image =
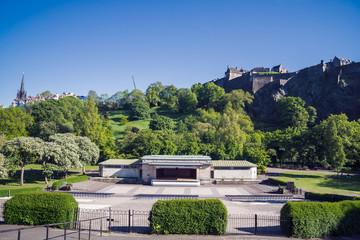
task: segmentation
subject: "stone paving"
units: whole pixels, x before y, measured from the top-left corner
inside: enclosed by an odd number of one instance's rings
[[[135,184],[112,184],[93,181],[88,181],[77,183],[74,184],[74,189],[80,191],[108,193],[114,193],[118,196],[134,196],[138,194],[174,194],[199,195],[199,198],[223,198],[227,195],[254,195],[265,194],[276,190],[278,187],[262,184],[240,185],[207,185],[196,187],[174,187],[154,186]]]

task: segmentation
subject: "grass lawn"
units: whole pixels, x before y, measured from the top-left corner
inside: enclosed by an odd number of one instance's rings
[[[287,181],[292,181],[296,183],[299,187],[308,191],[319,193],[337,194],[354,195],[360,195],[360,176],[353,176],[349,177],[343,176],[338,177],[337,175],[317,174],[310,173],[282,172],[278,178],[279,179]]]
[[[109,121],[113,129],[114,138],[117,139],[122,139],[126,131],[128,131],[132,129],[132,127],[135,127],[139,129],[148,129],[150,123],[152,119],[142,120],[130,121],[125,125],[121,125],[120,122],[120,117],[129,117],[129,110],[110,110],[106,113],[108,113]],[[175,114],[163,109],[159,107],[153,107],[150,112],[151,114],[156,113],[160,115],[166,116],[172,119],[175,123],[176,124],[192,113],[182,114]]]

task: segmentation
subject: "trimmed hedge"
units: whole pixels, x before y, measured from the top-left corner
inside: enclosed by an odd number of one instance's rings
[[[332,203],[326,202],[287,202],[281,210],[281,227],[283,231],[292,232],[292,237],[305,238],[321,238],[331,236],[337,236],[354,235],[360,233],[360,201],[343,201],[341,202]]]
[[[316,200],[320,201],[333,202],[337,202],[347,200],[360,200],[360,197],[356,197],[343,195],[331,194],[325,194],[309,192],[306,192],[305,195],[305,199]]]
[[[7,197],[8,195],[8,191],[10,190],[10,196],[14,196],[20,193],[27,192],[42,191],[42,188],[40,187],[35,187],[31,188],[23,188],[13,189],[0,190],[0,197]]]
[[[41,192],[29,192],[25,193],[20,193],[4,203],[4,220],[6,224],[36,225],[67,222],[76,220],[76,211],[78,207],[78,204],[72,195],[67,193]]]
[[[269,177],[268,182],[275,185],[287,186],[287,181],[282,180],[274,178],[270,178]]]
[[[172,200],[158,200],[153,206],[149,216],[151,232],[159,234],[193,234],[220,235],[226,233],[227,219],[227,210],[224,204],[220,200],[216,199],[194,200],[196,199],[176,199]]]

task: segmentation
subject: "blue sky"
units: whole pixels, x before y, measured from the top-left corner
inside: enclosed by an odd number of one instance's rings
[[[217,1],[205,0],[100,0],[68,1],[62,0],[30,1],[0,0],[0,104],[8,107],[20,87],[22,73],[25,72],[25,89],[30,96],[49,90],[54,93],[73,92],[79,95],[87,95],[89,90],[95,90],[98,94],[105,93],[111,95],[120,90],[133,89],[131,76],[134,75],[137,87],[144,92],[150,83],[160,81],[166,85],[173,84],[177,87],[190,87],[195,83],[203,83],[223,76],[227,65],[241,67],[248,70],[258,66],[270,67],[281,63],[292,72],[318,63],[323,59],[327,61],[335,55],[360,62],[360,1],[302,0],[253,0],[245,1],[221,0]]]

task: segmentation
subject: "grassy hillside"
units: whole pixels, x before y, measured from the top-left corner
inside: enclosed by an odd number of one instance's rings
[[[111,126],[112,126],[115,139],[122,139],[126,131],[131,130],[132,127],[136,127],[140,129],[148,129],[149,127],[150,121],[153,119],[142,120],[130,121],[125,125],[121,125],[120,122],[120,118],[124,116],[129,118],[129,110],[110,110],[106,113],[108,113],[108,118],[109,116]],[[186,116],[191,115],[191,113],[185,114],[175,114],[163,109],[159,107],[155,108],[151,108],[151,115],[155,114],[162,115],[172,118],[176,125],[179,121],[180,121],[184,119]]]

